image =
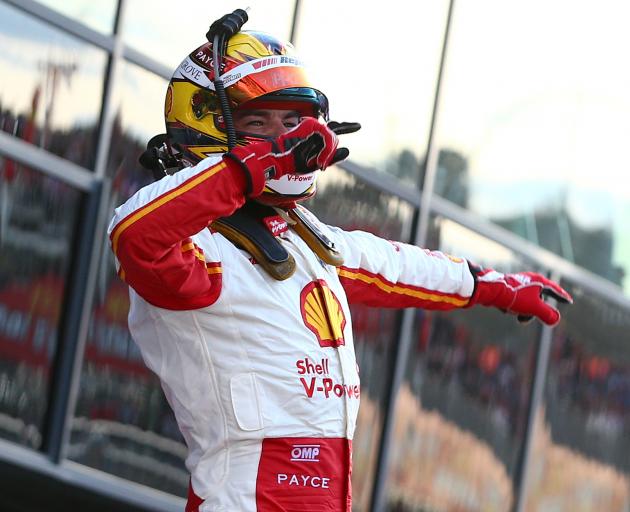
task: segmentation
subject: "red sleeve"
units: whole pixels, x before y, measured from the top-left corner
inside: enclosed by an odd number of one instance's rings
[[[216,301],[221,289],[221,265],[219,261],[208,262],[199,247],[192,242],[191,237],[205,229],[212,220],[230,215],[244,203],[249,180],[239,167],[229,162],[220,161],[212,165],[202,162],[195,168],[183,170],[171,177],[165,178],[141,190],[117,210],[110,226],[110,238],[113,250],[120,264],[119,275],[146,300],[159,307],[179,310],[206,307]]]

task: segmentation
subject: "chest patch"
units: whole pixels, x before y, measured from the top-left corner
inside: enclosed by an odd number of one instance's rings
[[[301,312],[304,323],[309,330],[314,333],[321,347],[337,347],[345,344],[343,333],[346,322],[345,314],[338,299],[323,279],[309,282],[302,290],[300,296],[300,302]]]
[[[273,216],[267,216],[262,219],[267,228],[271,233],[272,235],[277,236],[282,233],[288,231],[288,224],[283,218],[278,215]]]

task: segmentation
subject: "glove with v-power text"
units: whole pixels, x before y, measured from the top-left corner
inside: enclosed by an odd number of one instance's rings
[[[261,192],[267,179],[278,179],[287,174],[303,174],[312,172],[319,169],[324,170],[330,165],[347,158],[349,151],[345,148],[338,148],[338,141],[337,134],[351,133],[360,129],[359,123],[341,123],[331,122],[327,125],[322,124],[313,118],[306,118],[291,130],[275,138],[234,148],[223,156],[226,162],[232,161],[237,162],[249,177],[250,184],[248,192],[248,196],[256,196]]]
[[[574,301],[570,294],[556,283],[539,274],[532,272],[523,272],[512,274],[504,274],[491,269],[482,269],[469,262],[469,266],[475,279],[475,288],[468,307],[478,304],[480,305],[496,307],[504,312],[516,315],[520,322],[526,322],[536,317],[547,325],[554,326],[560,321],[560,312],[543,299],[550,296],[559,302],[570,304]]]

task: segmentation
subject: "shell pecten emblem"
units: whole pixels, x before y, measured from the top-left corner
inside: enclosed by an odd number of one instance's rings
[[[345,344],[343,332],[346,324],[345,314],[338,299],[324,280],[317,280],[311,282],[303,288],[300,297],[301,314],[307,328],[314,333],[321,347],[337,347]]]

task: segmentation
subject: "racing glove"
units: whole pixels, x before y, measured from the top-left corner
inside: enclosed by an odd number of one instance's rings
[[[512,274],[504,274],[491,269],[482,269],[469,262],[469,266],[475,279],[475,288],[468,307],[477,304],[496,307],[504,312],[516,315],[520,322],[527,322],[536,317],[547,325],[554,326],[560,321],[560,312],[555,308],[544,301],[545,297],[552,297],[559,302],[571,304],[573,300],[570,294],[556,283],[539,274],[531,272],[523,272]]]
[[[324,170],[330,165],[343,160],[350,154],[347,148],[338,148],[338,134],[352,133],[360,129],[360,123],[343,123],[331,122],[326,125],[319,123],[315,118],[306,118],[291,130],[275,138],[234,148],[223,156],[225,163],[232,161],[239,164],[249,178],[248,196],[254,196],[261,192],[267,179],[278,179],[287,174],[303,174],[312,172],[319,169]]]

